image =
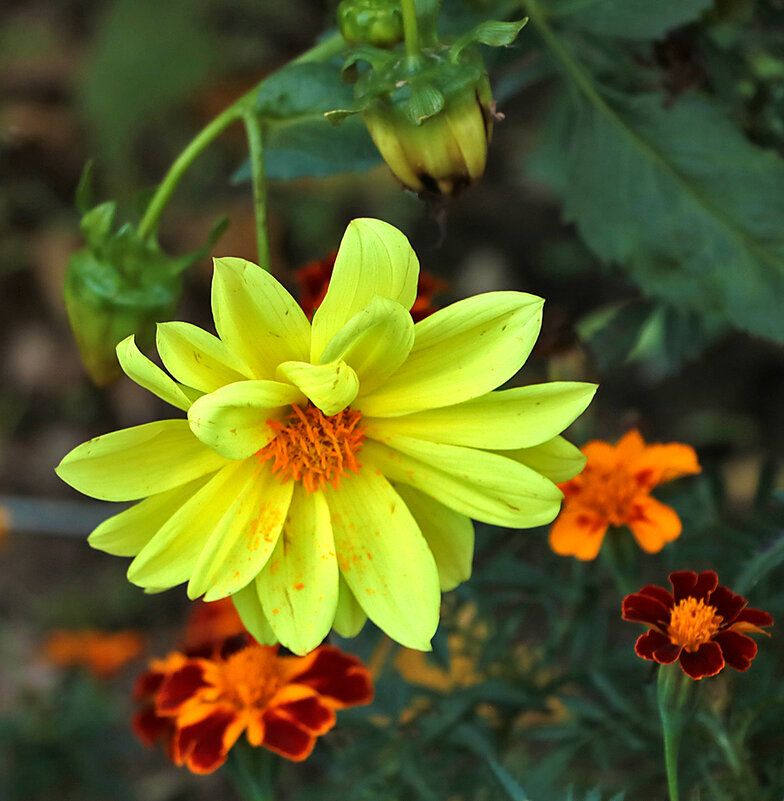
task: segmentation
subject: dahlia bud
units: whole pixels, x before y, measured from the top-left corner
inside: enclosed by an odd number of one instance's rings
[[[351,45],[367,44],[384,49],[392,48],[403,40],[403,20],[399,0],[342,0],[338,7],[337,16],[339,29],[346,42]]]
[[[478,79],[444,94],[443,108],[435,114],[420,121],[412,120],[408,109],[397,103],[389,96],[381,96],[363,112],[362,116],[379,151],[392,172],[404,186],[420,194],[438,194],[452,196],[479,179],[483,174],[493,127],[492,96],[487,76],[483,73]]]
[[[87,211],[82,218],[81,227],[88,245],[71,255],[66,269],[64,295],[68,316],[84,365],[93,381],[100,386],[108,385],[121,374],[114,347],[128,335],[135,334],[142,349],[154,341],[156,323],[170,319],[174,316],[181,291],[181,272],[197,259],[206,254],[225,228],[225,220],[215,225],[209,235],[207,245],[194,252],[178,258],[173,258],[162,252],[154,239],[141,237],[133,226],[126,224],[113,233],[112,226],[117,204],[108,202]]]

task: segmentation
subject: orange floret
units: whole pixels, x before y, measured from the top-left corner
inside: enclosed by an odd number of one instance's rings
[[[145,637],[136,631],[105,632],[98,630],[57,630],[50,633],[44,645],[44,651],[47,661],[59,667],[84,666],[99,678],[109,678],[128,662],[139,656],[145,645]]]

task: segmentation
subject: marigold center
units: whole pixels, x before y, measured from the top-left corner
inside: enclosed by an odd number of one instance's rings
[[[682,600],[673,607],[667,632],[673,644],[684,647],[687,652],[695,652],[701,645],[710,641],[718,631],[723,620],[722,616],[718,615],[715,607],[693,597],[689,597]]]
[[[228,702],[238,709],[261,708],[266,706],[281,686],[283,682],[278,669],[278,662],[274,650],[259,645],[251,645],[229,657],[221,666],[220,677],[220,695],[222,700]]]
[[[640,495],[640,488],[634,478],[622,469],[600,470],[587,466],[580,477],[581,482],[579,487],[580,503],[594,510],[602,519],[615,526],[625,525],[631,515],[633,503]]]
[[[300,481],[309,494],[330,484],[333,488],[339,488],[341,477],[348,471],[356,473],[360,467],[357,457],[364,440],[364,429],[361,425],[361,412],[347,408],[334,415],[328,416],[313,405],[305,407],[293,406],[286,422],[268,420],[267,424],[276,432],[276,437],[256,454],[261,462],[272,460],[271,470],[283,481]]]

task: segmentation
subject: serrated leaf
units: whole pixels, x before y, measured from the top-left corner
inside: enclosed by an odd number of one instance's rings
[[[713,7],[713,0],[630,0],[548,0],[544,5],[551,17],[568,26],[598,34],[632,39],[651,40],[664,36],[668,31],[697,19],[703,11]]]
[[[353,99],[353,91],[341,78],[339,65],[330,62],[290,64],[267,78],[260,88],[256,98],[256,112],[266,120],[282,120],[325,113],[337,109],[351,106]]]
[[[339,125],[331,124],[322,116],[314,118],[306,118],[295,123],[271,125],[267,131],[265,141],[265,171],[268,179],[289,180],[306,177],[325,177],[340,173],[364,171],[381,163],[381,157],[360,118],[354,117],[347,118]],[[249,180],[251,175],[250,165],[247,160],[232,176],[232,183],[238,183]]]
[[[414,124],[419,125],[429,118],[437,114],[443,109],[445,101],[444,95],[437,88],[425,83],[420,83],[411,86],[411,96],[406,107],[407,115]]]
[[[668,108],[660,95],[627,96],[600,94],[583,68],[574,65],[582,73],[577,83],[582,92],[558,103],[545,135],[545,145],[530,163],[532,171],[562,195],[565,218],[576,223],[583,238],[600,259],[623,266],[649,295],[658,296],[677,308],[699,312],[759,335],[784,342],[784,319],[779,302],[784,292],[784,161],[774,153],[758,148],[745,139],[713,101],[693,94],[682,97]]]

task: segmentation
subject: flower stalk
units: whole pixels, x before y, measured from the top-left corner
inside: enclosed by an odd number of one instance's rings
[[[261,81],[207,124],[180,153],[170,167],[157,189],[141,220],[138,230],[141,239],[154,237],[162,214],[181,179],[190,166],[206,147],[234,122],[253,112],[258,91],[269,76],[265,76]],[[297,58],[291,63],[304,63],[326,60],[342,51],[345,45],[342,35],[335,34],[311,48]]]
[[[679,801],[678,780],[678,756],[680,743],[686,717],[685,710],[692,687],[692,680],[682,671],[677,663],[666,665],[660,665],[657,684],[657,699],[662,726],[665,764],[669,797],[670,801]]]
[[[421,65],[421,54],[418,25],[416,11],[415,0],[401,0],[401,4],[403,17],[404,35],[406,54],[406,65],[411,72],[415,70]]]
[[[274,774],[276,772],[275,755],[266,749],[255,749],[244,743],[238,743],[231,751],[226,765],[239,794],[246,801],[274,801]]]
[[[252,110],[247,110],[243,115],[249,147],[255,222],[257,242],[258,262],[260,266],[268,270],[270,269],[270,253],[267,224],[267,199],[262,126],[257,114]]]

